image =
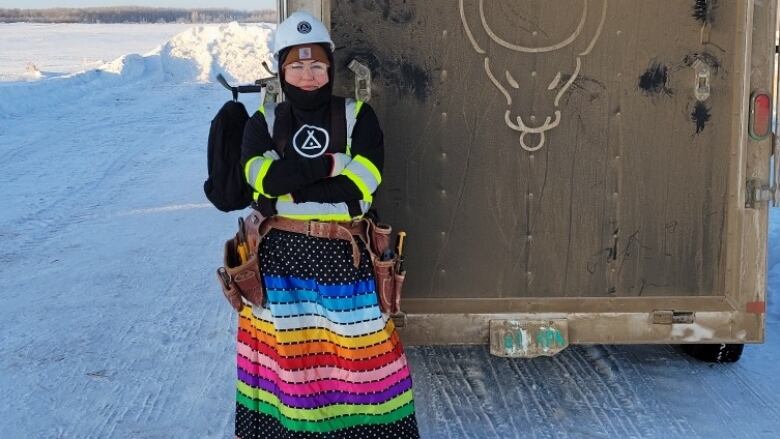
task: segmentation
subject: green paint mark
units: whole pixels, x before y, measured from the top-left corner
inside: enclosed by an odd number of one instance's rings
[[[513,338],[511,332],[506,332],[504,335],[503,339],[504,343],[504,349],[508,351],[513,349]]]
[[[516,345],[522,347],[523,345],[523,331],[524,330],[520,329],[516,331],[515,332],[515,341]]]
[[[558,344],[558,346],[562,347],[565,346],[565,340],[562,335],[560,331],[556,329],[555,332],[555,339]]]
[[[565,345],[565,341],[562,335],[558,329],[554,328],[540,328],[536,338],[538,345],[544,349],[548,349],[554,347],[562,347]]]
[[[549,349],[551,340],[550,334],[548,328],[540,328],[540,329],[537,335],[537,344],[544,349]]]

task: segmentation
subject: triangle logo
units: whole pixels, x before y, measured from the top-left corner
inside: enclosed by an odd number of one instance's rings
[[[329,135],[328,131],[320,127],[304,124],[298,130],[294,135],[292,140],[292,144],[297,153],[304,157],[311,158],[319,157],[326,152],[329,144]]]

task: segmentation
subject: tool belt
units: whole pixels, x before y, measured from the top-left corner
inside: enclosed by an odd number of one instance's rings
[[[233,238],[226,241],[223,256],[223,266],[217,270],[217,276],[226,299],[236,311],[241,311],[245,300],[255,305],[264,306],[265,292],[260,273],[257,252],[261,238],[257,232],[259,227],[264,222],[264,218],[258,211],[254,211],[244,219],[239,219],[239,230]]]
[[[400,300],[405,274],[398,256],[392,252],[390,245],[392,228],[388,225],[374,222],[368,218],[349,222],[326,222],[295,220],[276,216],[265,218],[254,210],[247,218],[239,221],[239,230],[235,237],[226,242],[224,253],[224,267],[218,268],[218,278],[226,298],[237,311],[241,310],[245,300],[255,305],[264,306],[265,292],[262,282],[257,256],[262,240],[272,229],[276,229],[320,238],[345,240],[351,244],[353,265],[357,268],[360,264],[360,250],[356,240],[362,240],[371,257],[380,309],[385,313],[394,314],[400,312]],[[249,250],[242,250],[242,245],[246,245]]]

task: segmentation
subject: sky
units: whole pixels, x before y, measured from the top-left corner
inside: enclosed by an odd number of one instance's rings
[[[71,8],[129,5],[138,6],[170,7],[191,9],[198,8],[225,8],[243,10],[265,9],[274,8],[278,0],[2,0],[0,8],[56,8],[60,7]]]

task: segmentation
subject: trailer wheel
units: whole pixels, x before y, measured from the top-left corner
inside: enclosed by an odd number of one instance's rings
[[[738,361],[742,354],[744,348],[744,344],[686,344],[681,346],[683,351],[689,355],[701,361],[715,363],[732,363]]]

